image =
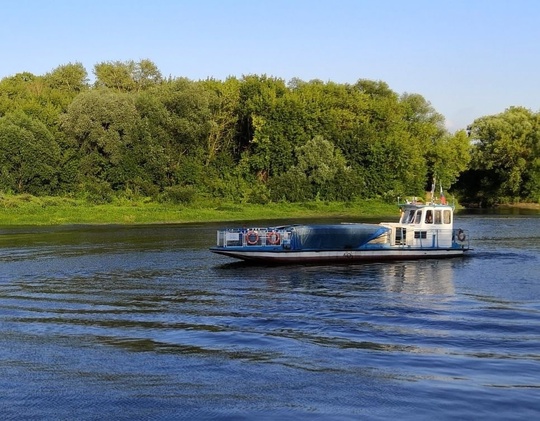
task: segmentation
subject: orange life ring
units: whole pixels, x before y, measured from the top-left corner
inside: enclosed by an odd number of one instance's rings
[[[466,240],[466,236],[463,230],[459,228],[457,237],[460,242],[462,242]]]
[[[251,230],[247,232],[245,236],[247,244],[250,245],[255,245],[258,243],[259,237],[258,233],[255,231]]]
[[[280,235],[279,233],[275,231],[271,231],[271,232],[267,234],[267,240],[268,244],[275,245],[279,244],[280,240]]]

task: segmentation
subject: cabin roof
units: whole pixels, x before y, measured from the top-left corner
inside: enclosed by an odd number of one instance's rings
[[[454,205],[436,203],[430,202],[426,203],[420,202],[411,202],[409,203],[400,203],[398,204],[399,208],[404,209],[425,209],[423,208],[430,209],[428,208],[435,209],[448,209],[453,211],[454,209]]]

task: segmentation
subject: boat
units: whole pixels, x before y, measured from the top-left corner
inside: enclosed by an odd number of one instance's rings
[[[447,204],[443,196],[439,203],[432,201],[426,203],[415,200],[398,203],[401,215],[398,222],[382,222],[378,224],[356,223],[309,225],[295,224],[271,227],[228,228],[217,230],[217,245],[210,248],[211,252],[246,261],[277,264],[366,262],[436,258],[444,258],[462,256],[470,250],[470,239],[468,231],[460,228],[454,228],[454,206]]]

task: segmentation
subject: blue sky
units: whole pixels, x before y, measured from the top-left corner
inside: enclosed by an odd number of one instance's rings
[[[420,93],[446,119],[447,127],[452,131],[464,128],[476,118],[502,112],[510,106],[523,106],[537,113],[540,109],[540,0],[275,0],[269,1],[247,0],[91,0],[3,0],[0,30],[0,78],[27,71],[40,76],[63,64],[78,62],[83,64],[92,78],[94,65],[101,62],[149,59],[155,63],[164,76],[185,77],[196,80],[212,77],[218,79],[249,74],[264,74],[288,80],[295,77],[305,80],[317,79],[342,83],[354,83],[359,79],[383,80],[397,93]]]

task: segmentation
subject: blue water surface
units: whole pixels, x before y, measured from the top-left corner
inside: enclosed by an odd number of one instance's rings
[[[537,419],[540,411],[540,215],[458,215],[458,224],[472,234],[472,257],[422,261],[329,266],[250,266],[207,252],[215,240],[216,225],[17,227],[0,229],[0,413],[6,420],[114,420],[302,420]]]

